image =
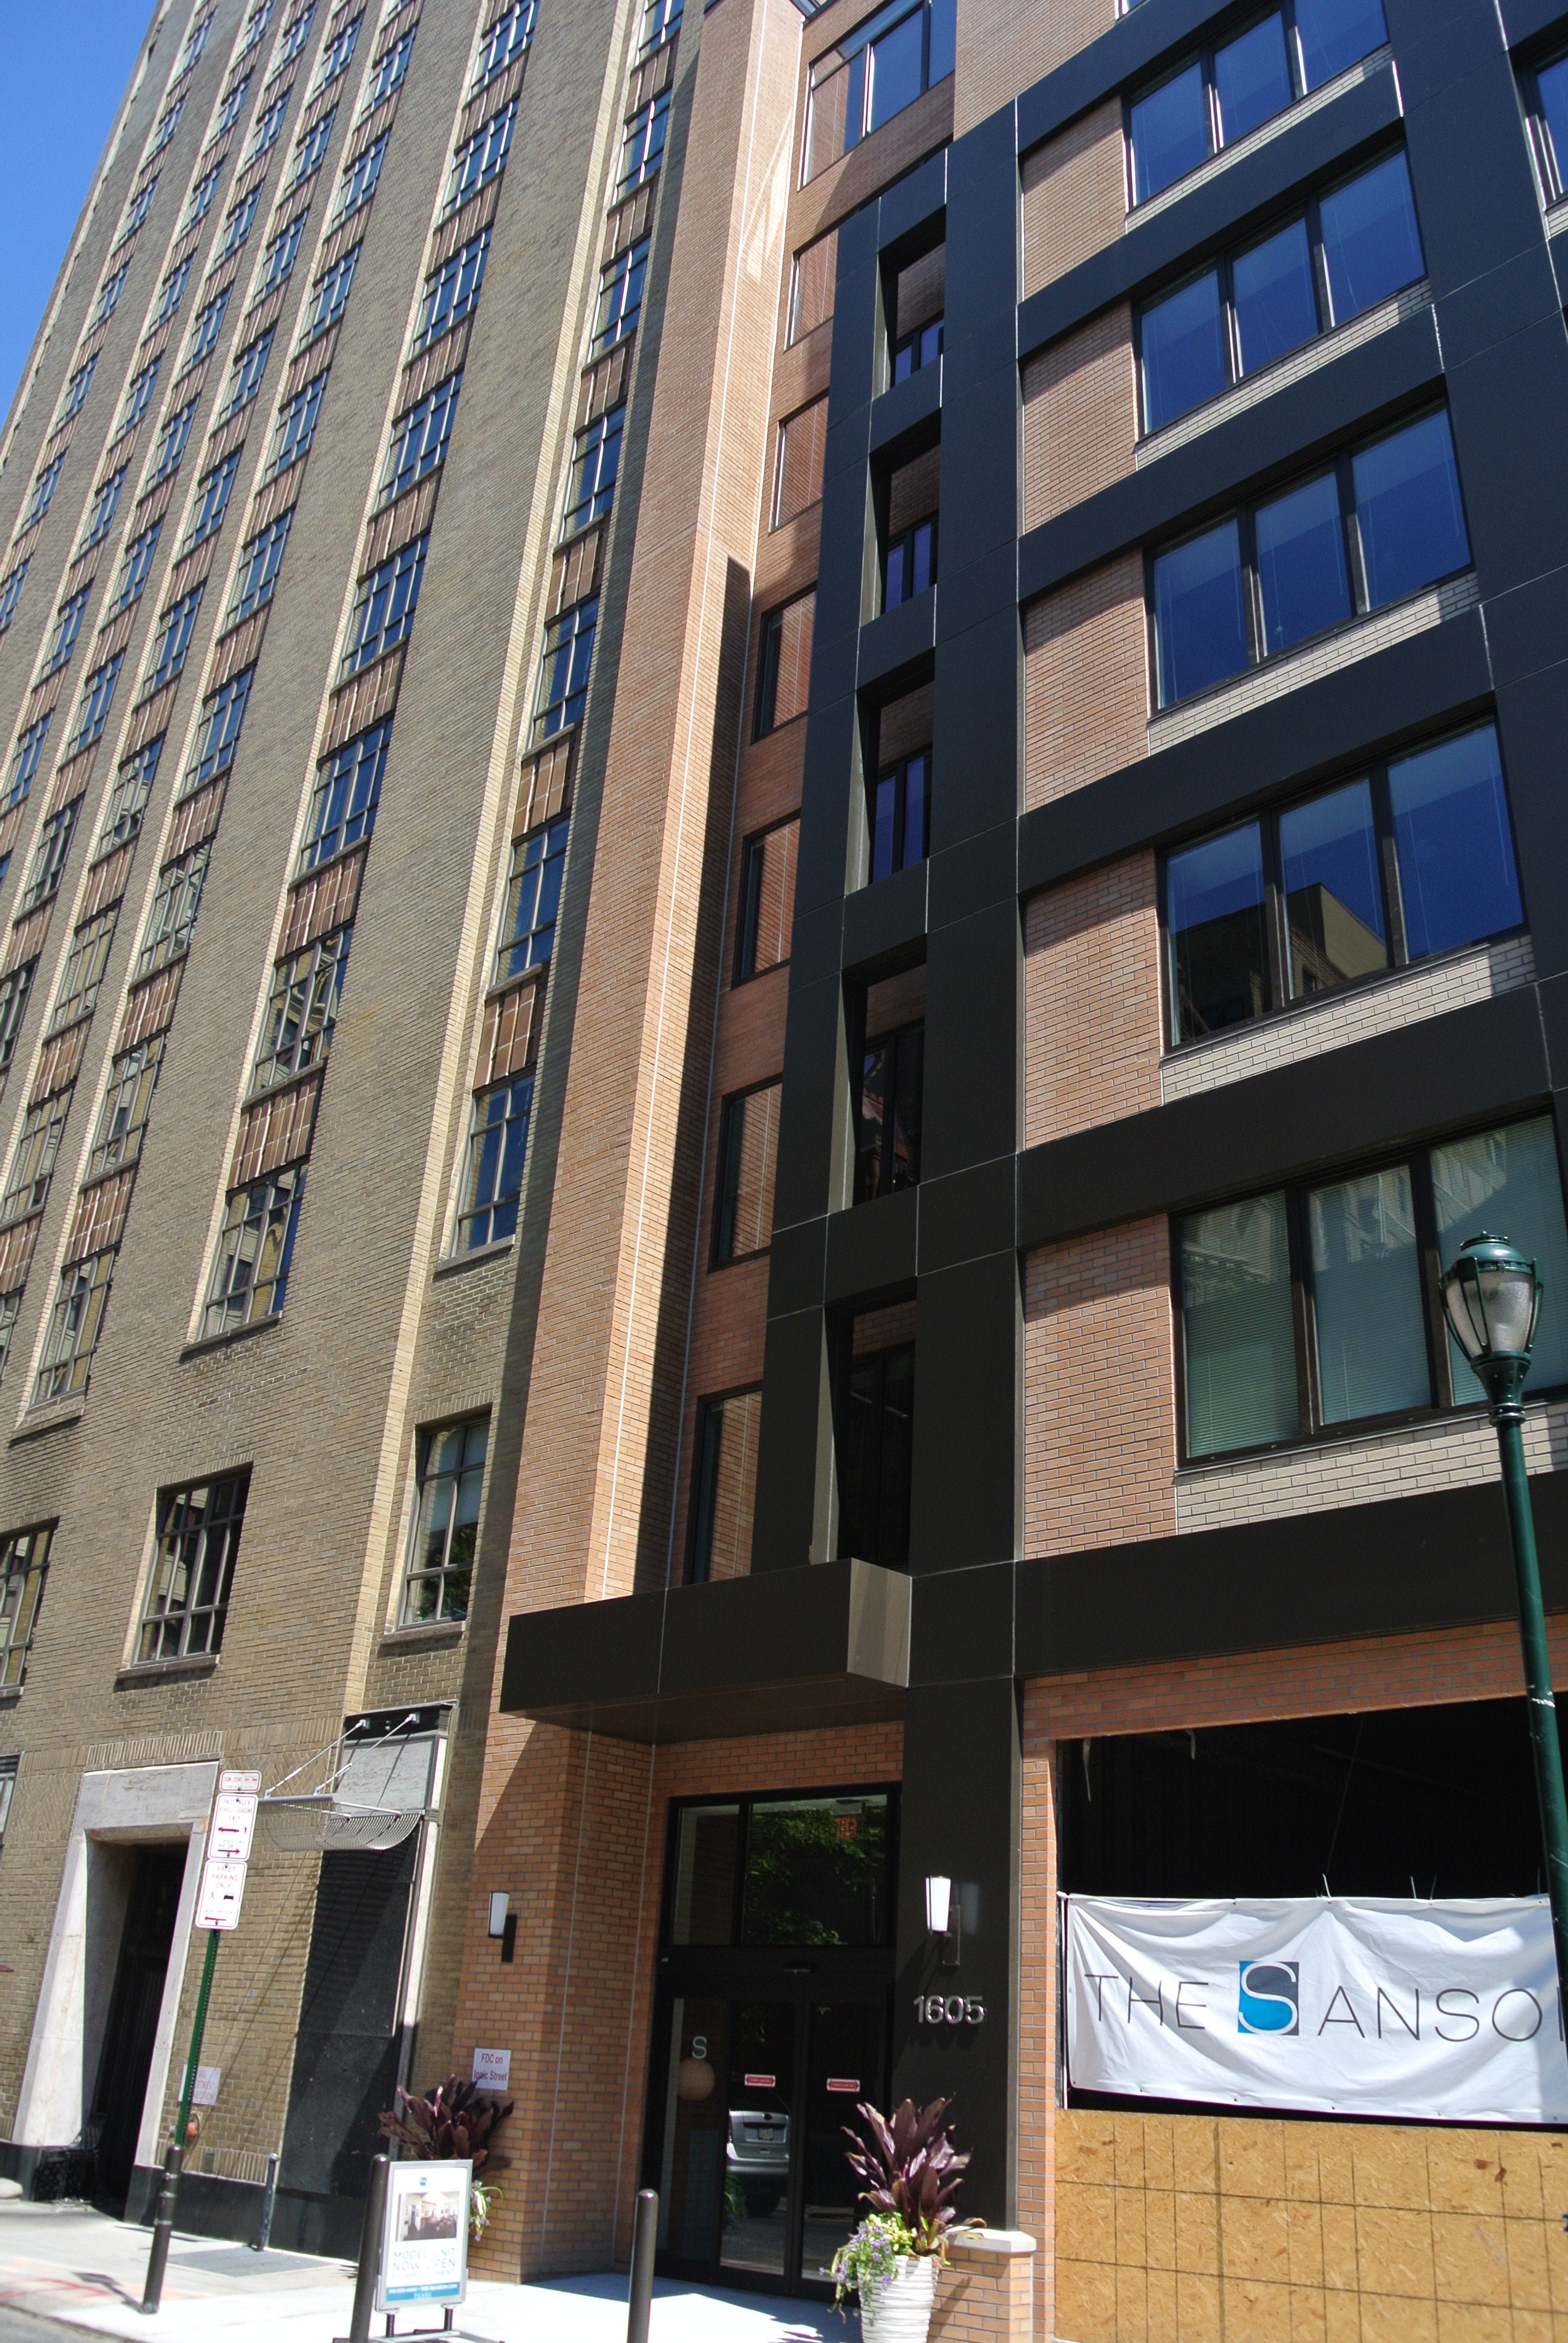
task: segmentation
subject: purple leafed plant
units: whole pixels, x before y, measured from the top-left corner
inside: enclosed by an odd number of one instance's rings
[[[859,2195],[876,2212],[895,2215],[913,2238],[914,2254],[945,2257],[946,2233],[957,2220],[953,2199],[970,2158],[968,2152],[954,2152],[947,2114],[953,2101],[942,2097],[920,2110],[907,2098],[888,2119],[866,2102],[856,2107],[869,2137],[869,2142],[846,2125],[843,2131],[853,2145],[846,2158],[854,2171],[869,2184]]]
[[[509,2160],[486,2145],[492,2128],[513,2112],[514,2101],[500,2102],[454,2073],[427,2095],[415,2095],[397,2088],[397,2109],[382,2112],[378,2123],[383,2137],[397,2140],[424,2160],[472,2159],[476,2174],[481,2167],[502,2168]]]

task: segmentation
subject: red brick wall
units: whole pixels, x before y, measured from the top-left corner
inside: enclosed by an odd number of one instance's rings
[[[1048,802],[1147,754],[1148,671],[1142,553],[1134,550],[1034,601],[1024,612],[1026,747],[1025,771],[1026,803],[1030,807]]]
[[[1160,1104],[1161,1001],[1155,857],[1146,850],[1033,896],[1025,905],[1026,1144],[1032,1146],[1081,1129]]]
[[[1113,97],[1025,157],[1022,168],[1023,290],[1028,297],[1117,238],[1123,231],[1126,208],[1124,144],[1121,101]]]
[[[1121,303],[1030,359],[1023,375],[1024,527],[1037,527],[1131,472],[1133,468],[1137,424],[1131,317],[1130,306]]]

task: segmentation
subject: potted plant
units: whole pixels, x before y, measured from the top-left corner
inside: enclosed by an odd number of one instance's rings
[[[945,2097],[920,2110],[906,2099],[888,2120],[866,2102],[857,2106],[869,2140],[843,2127],[853,2146],[846,2160],[868,2185],[859,2195],[871,2209],[834,2258],[831,2267],[839,2302],[852,2288],[859,2291],[863,2343],[925,2343],[933,2309],[938,2268],[946,2262],[948,2234],[957,2217],[952,2201],[970,2157],[953,2149],[948,2114],[952,2099]]]
[[[378,2125],[384,2137],[399,2142],[421,2160],[471,2159],[474,2177],[469,2199],[469,2237],[476,2244],[482,2236],[501,2194],[491,2180],[477,2178],[482,2167],[489,2173],[504,2167],[508,2160],[487,2145],[491,2130],[513,2112],[514,2101],[501,2102],[454,2073],[429,2093],[418,2096],[397,2088],[397,2108],[381,2113]]]

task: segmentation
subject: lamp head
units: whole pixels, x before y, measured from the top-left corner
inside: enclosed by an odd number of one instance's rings
[[[1505,1240],[1483,1232],[1466,1241],[1441,1282],[1444,1309],[1454,1341],[1486,1391],[1495,1417],[1500,1407],[1516,1413],[1533,1341],[1543,1289],[1533,1262]]]

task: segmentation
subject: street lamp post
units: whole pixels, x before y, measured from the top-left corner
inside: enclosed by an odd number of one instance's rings
[[[1498,1440],[1514,1564],[1529,1720],[1561,1996],[1568,2009],[1568,1815],[1533,1518],[1523,1443],[1523,1387],[1528,1371],[1542,1291],[1534,1264],[1504,1240],[1483,1233],[1467,1240],[1442,1281],[1445,1312],[1455,1341],[1484,1389]]]

